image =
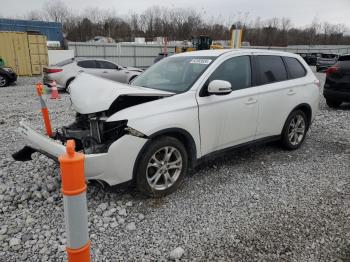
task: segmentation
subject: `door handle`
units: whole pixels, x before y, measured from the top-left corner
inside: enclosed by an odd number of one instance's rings
[[[293,90],[291,88],[287,94],[288,95],[293,95],[297,93]]]
[[[80,70],[77,72],[81,73],[85,71],[84,70]]]
[[[107,71],[103,71],[103,73],[109,73]]]
[[[253,98],[250,98],[247,100],[248,101],[244,103],[247,105],[253,104],[257,102],[257,100]]]

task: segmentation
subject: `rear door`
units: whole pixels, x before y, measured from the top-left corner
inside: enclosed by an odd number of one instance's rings
[[[87,73],[92,74],[98,76],[100,76],[99,71],[97,69],[97,65],[95,60],[82,60],[77,62],[78,69],[78,73],[84,72]]]
[[[259,109],[258,124],[256,136],[257,139],[281,134],[284,124],[288,116],[293,109],[302,100],[303,92],[302,88],[304,87],[305,81],[301,78],[296,78],[288,75],[286,64],[290,62],[290,66],[296,63],[300,65],[300,63],[297,59],[293,58],[285,62],[281,56],[273,55],[267,55],[263,53],[261,54],[256,54],[255,59],[257,67],[257,79],[259,87]],[[302,72],[299,72],[303,77],[306,73],[305,67],[301,67]],[[294,74],[299,75],[296,71]],[[296,69],[291,68],[291,71]]]
[[[348,93],[350,92],[350,55],[346,55],[348,56],[344,56],[340,57],[339,61],[334,65],[335,70],[332,71],[327,73],[327,77],[326,81],[328,82],[332,82],[331,88]]]
[[[96,61],[99,67],[99,73],[101,77],[109,79],[115,81],[119,82],[126,83],[127,79],[127,75],[115,64],[111,62],[102,60],[98,60]]]

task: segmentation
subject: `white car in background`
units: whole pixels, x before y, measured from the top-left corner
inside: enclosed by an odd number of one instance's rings
[[[105,78],[115,81],[123,83],[129,83],[136,77],[144,71],[140,69],[129,67],[124,67],[116,64],[110,61],[102,59],[69,59],[43,69],[43,82],[46,86],[51,87],[53,81],[56,80],[57,88],[61,90],[66,90],[72,81],[76,78],[78,74],[83,72]]]
[[[320,95],[319,82],[309,67],[300,56],[289,53],[263,50],[235,49],[237,50],[210,50],[182,53],[163,59],[149,68],[129,85],[117,83],[86,74],[80,74],[70,87],[72,105],[77,113],[75,123],[62,127],[53,139],[43,136],[24,123],[20,124],[19,130],[29,145],[14,155],[15,160],[30,160],[32,152],[39,151],[55,159],[66,151],[64,144],[67,139],[75,139],[78,149],[85,153],[85,175],[88,180],[101,180],[113,185],[133,180],[140,191],[147,195],[158,197],[173,192],[182,182],[188,169],[207,157],[229,149],[274,140],[280,140],[283,146],[291,151],[300,147],[318,110]]]

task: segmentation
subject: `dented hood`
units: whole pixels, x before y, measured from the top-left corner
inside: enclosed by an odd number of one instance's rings
[[[73,107],[78,113],[85,114],[93,113],[108,110],[114,101],[120,96],[170,96],[174,93],[164,91],[128,85],[116,82],[81,72],[71,84],[69,88],[71,98]]]

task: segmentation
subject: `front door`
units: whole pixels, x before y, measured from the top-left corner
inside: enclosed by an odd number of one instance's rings
[[[252,87],[251,61],[249,55],[244,56],[232,57],[223,62],[211,75],[197,97],[199,109],[199,118],[201,142],[201,150],[203,156],[214,151],[244,143],[255,139],[258,111],[258,100],[257,87]],[[206,91],[208,83],[214,80],[224,80],[230,82],[233,90],[230,94],[224,95],[211,95]]]

